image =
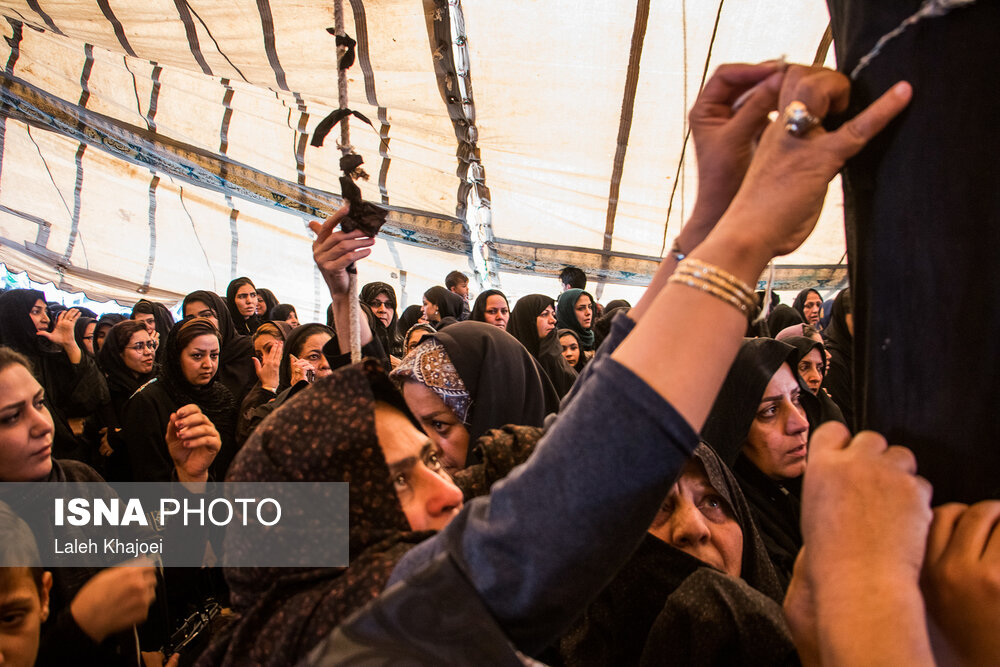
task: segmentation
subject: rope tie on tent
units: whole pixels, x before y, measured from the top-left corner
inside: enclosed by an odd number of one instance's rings
[[[325,139],[334,126],[340,123],[341,137],[337,147],[341,150],[340,168],[343,174],[340,178],[342,195],[350,204],[349,214],[340,223],[341,231],[350,232],[360,228],[369,237],[375,237],[385,221],[388,211],[363,200],[360,189],[355,183],[355,179],[369,177],[362,168],[363,158],[355,152],[350,142],[350,115],[356,117],[375,129],[369,118],[348,107],[347,70],[355,61],[355,40],[345,34],[343,0],[337,0],[334,6],[335,27],[326,31],[335,36],[338,52],[338,108],[319,123],[313,134],[311,145],[317,147],[322,146]],[[361,317],[356,266],[353,262],[347,269],[349,277],[350,318],[349,316],[351,362],[356,363],[361,360],[360,321]]]

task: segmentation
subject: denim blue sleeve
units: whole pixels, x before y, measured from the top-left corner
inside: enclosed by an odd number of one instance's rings
[[[636,375],[604,354],[590,363],[590,378],[545,434],[531,458],[494,486],[489,496],[475,499],[440,533],[413,550],[396,567],[390,585],[405,578],[445,550],[453,558],[516,647],[531,655],[559,635],[632,554],[697,442],[699,437],[673,408]]]
[[[594,357],[584,368],[570,390],[563,398],[560,404],[560,412],[566,408],[590,377],[597,361],[610,356],[633,329],[637,323],[622,312],[612,320],[611,330],[598,349]],[[551,414],[546,421],[546,426],[550,425],[552,418]]]

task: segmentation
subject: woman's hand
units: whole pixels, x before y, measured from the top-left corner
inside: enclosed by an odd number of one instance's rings
[[[37,335],[44,337],[64,350],[72,363],[79,363],[82,357],[80,349],[75,340],[75,324],[80,316],[79,310],[72,308],[57,314],[56,323],[52,331],[38,331]]]
[[[78,626],[97,644],[113,634],[145,621],[149,607],[155,598],[156,577],[152,562],[147,558],[140,558],[123,565],[105,569],[95,575],[81,587],[70,604],[70,611]]]
[[[768,114],[776,109],[786,65],[778,60],[757,64],[729,64],[720,66],[704,86],[688,116],[697,159],[698,173],[698,196],[691,216],[681,233],[679,244],[682,251],[689,252],[700,243],[721,217],[738,191],[752,159],[757,141],[768,122]],[[736,110],[732,106],[740,99],[742,103]]]
[[[221,448],[221,437],[211,421],[196,404],[188,404],[180,408],[170,416],[165,436],[169,452],[177,471],[179,480],[183,482],[203,482],[208,480],[208,470]]]
[[[345,203],[342,207],[331,215],[321,224],[315,221],[309,223],[310,229],[318,236],[313,243],[313,258],[329,288],[331,296],[335,301],[348,295],[349,287],[349,276],[347,269],[352,263],[369,255],[376,239],[366,237],[360,229],[352,232],[332,231],[349,212],[349,204]]]
[[[897,115],[907,106],[913,91],[907,82],[900,82],[852,119],[833,132],[828,132],[818,125],[799,138],[786,131],[780,118],[766,129],[741,186],[725,218],[733,217],[742,230],[727,226],[727,231],[756,239],[771,257],[786,254],[798,248],[811,232],[819,216],[829,183],[848,159],[856,154]],[[785,73],[779,98],[779,109],[785,109],[792,101],[801,101],[818,120],[832,112],[841,112],[847,108],[849,93],[849,80],[841,74],[823,68],[792,66]]]
[[[307,379],[307,374],[311,371],[315,371],[313,365],[306,360],[300,359],[294,355],[290,355],[291,387],[299,382]]]
[[[935,509],[927,543],[922,583],[928,610],[935,630],[934,643],[935,654],[942,664],[964,664],[975,665],[1000,664],[1000,524],[1000,501],[985,501],[969,507],[961,504],[948,504]]]
[[[283,344],[281,341],[276,341],[268,351],[263,354],[263,361],[254,356],[253,361],[257,375],[264,389],[269,391],[276,392],[279,382],[279,369],[282,356]]]

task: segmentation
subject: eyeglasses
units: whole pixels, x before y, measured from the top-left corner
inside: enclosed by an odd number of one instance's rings
[[[147,349],[153,351],[155,351],[158,345],[158,343],[154,341],[146,341],[127,346],[127,349],[130,349],[140,353]]]

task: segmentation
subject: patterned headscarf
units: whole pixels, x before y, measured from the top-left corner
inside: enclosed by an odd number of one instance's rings
[[[196,662],[199,667],[255,664],[280,666],[294,664],[333,629],[383,590],[395,565],[410,548],[433,534],[428,531],[412,531],[400,504],[375,430],[375,401],[384,401],[405,412],[405,406],[378,363],[369,358],[360,364],[344,367],[310,385],[276,410],[255,430],[231,466],[227,482],[349,482],[349,514],[350,567],[257,567],[227,568],[224,573],[230,589],[234,614],[233,622],[212,638],[212,643]],[[274,538],[291,550],[318,549],[326,534],[310,523],[322,518],[289,514],[294,519],[275,526]],[[249,548],[236,533],[226,550]]]
[[[401,363],[390,375],[400,388],[407,380],[413,380],[430,388],[455,414],[463,424],[468,424],[467,418],[471,402],[471,397],[444,346],[434,338],[425,338]]]

